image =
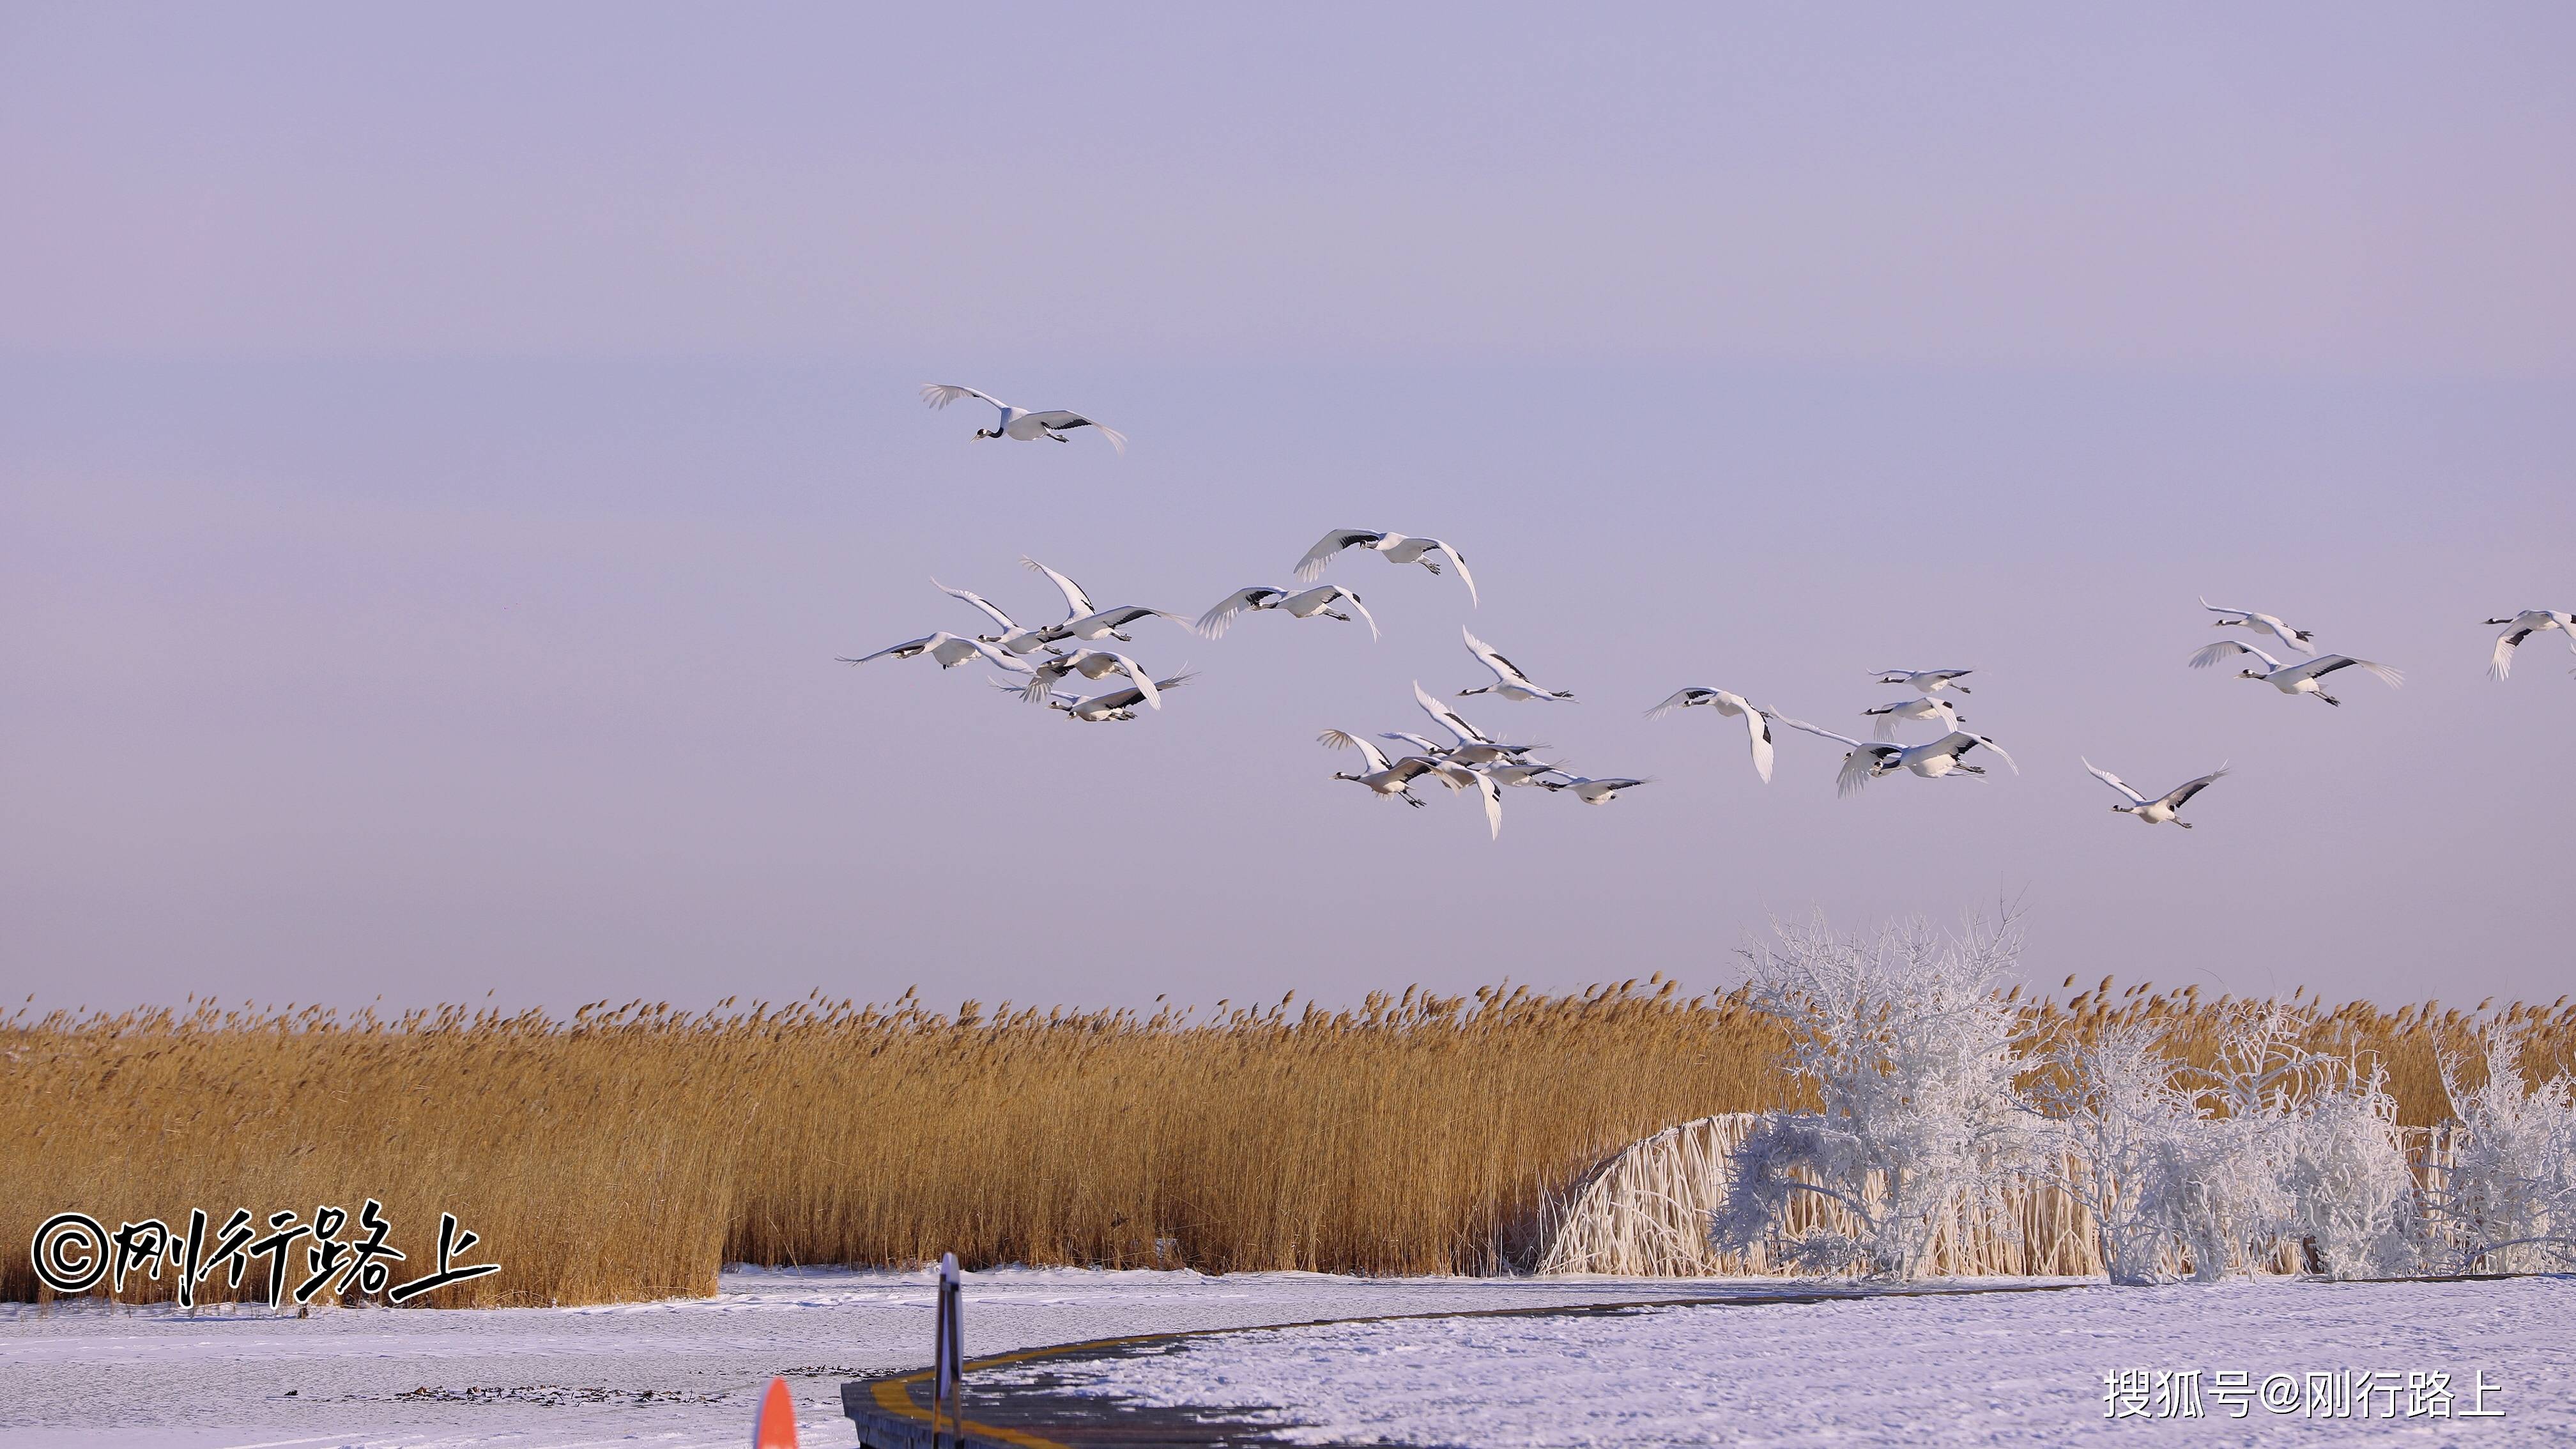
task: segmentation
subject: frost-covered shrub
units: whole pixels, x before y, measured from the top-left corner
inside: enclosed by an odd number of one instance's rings
[[[2278,1141],[2257,1116],[2221,1114],[2213,1101],[2215,1082],[2167,1056],[2161,1031],[2134,1022],[2109,1028],[2094,1039],[2058,1042],[2022,1103],[2052,1125],[2044,1171],[2093,1216],[2106,1271],[2115,1284],[2170,1282],[2187,1259],[2196,1278],[2213,1279],[2244,1259],[2245,1245],[2263,1235],[2284,1206],[2276,1164]]]
[[[2576,1077],[2527,1084],[2517,1035],[2490,1036],[2483,1083],[2467,1088],[2466,1062],[2446,1054],[2439,1065],[2454,1116],[2420,1182],[2379,1063],[2309,1046],[2330,1022],[2313,1009],[2275,1004],[2239,1015],[2205,1067],[2180,1062],[2151,1023],[2095,1020],[2091,1038],[2070,1031],[2036,1055],[1994,982],[2017,964],[2018,938],[2008,922],[1944,937],[1916,925],[1843,938],[1818,921],[1752,954],[1752,1004],[1786,1029],[1791,1072],[1816,1095],[1818,1110],[1765,1112],[1728,1155],[1725,1198],[1710,1218],[1710,1240],[1721,1253],[1763,1248],[1790,1267],[1907,1278],[1926,1272],[1945,1231],[2007,1231],[2006,1194],[2019,1184],[2052,1183],[2091,1216],[2102,1261],[2114,1283],[2138,1284],[2266,1268],[2353,1279],[2423,1272],[2576,1270]],[[1834,1229],[1804,1205],[1839,1207]]]
[[[2045,1057],[2045,1068],[2023,1102],[2050,1124],[2040,1171],[2092,1215],[2108,1277],[2117,1285],[2162,1282],[2183,1246],[2179,1209],[2182,1186],[2200,1172],[2195,1134],[2205,1126],[2204,1114],[2180,1080],[2180,1067],[2163,1050],[2161,1031],[2135,1023],[2113,1027],[2093,1041],[2063,1040]]]
[[[2093,1040],[2063,1040],[2049,1053],[2024,1102],[2049,1122],[2063,1155],[2050,1174],[2094,1216],[2108,1276],[2118,1284],[2166,1281],[2187,1261],[2193,1277],[2206,1282],[2270,1256],[2284,1240],[2299,1243],[2329,1277],[2388,1276],[2414,1266],[2415,1186],[2382,1072],[2300,1045],[2293,1015],[2275,1009],[2247,1019],[2224,1039],[2211,1068],[2191,1069],[2166,1053],[2160,1032],[2135,1022],[2110,1028]]]
[[[2400,1276],[2420,1270],[2419,1193],[2382,1065],[2374,1061],[2366,1073],[2345,1057],[2311,1056],[2304,1093],[2287,1104],[2285,1127],[2291,1142],[2281,1169],[2290,1207],[2284,1234],[2301,1239],[2314,1257],[2314,1269],[2331,1278],[2380,1278]]]
[[[2194,1281],[2214,1282],[2233,1269],[2251,1272],[2290,1209],[2280,1163],[2281,1136],[2261,1121],[2230,1117],[2200,1119],[2176,1153],[2178,1160],[2167,1175],[2174,1187],[2165,1209],[2184,1245]]]
[[[1788,1261],[1809,1269],[1909,1278],[1921,1274],[1939,1231],[1965,1211],[1999,1217],[2002,1186],[2025,1148],[2025,1124],[2015,1110],[2011,1081],[2018,1066],[2016,1014],[1993,989],[2017,959],[2019,939],[2009,922],[1943,937],[1922,925],[1890,926],[1867,938],[1841,937],[1820,921],[1803,928],[1779,928],[1776,943],[1751,954],[1753,1005],[1781,1023],[1790,1037],[1790,1070],[1817,1094],[1818,1112],[1769,1112],[1730,1155],[1729,1193],[1711,1222],[1712,1241],[1723,1251],[1741,1251],[1767,1242]],[[1857,1233],[1784,1231],[1792,1203],[1807,1194],[1839,1203],[1861,1224]]]
[[[2436,1174],[2427,1198],[2426,1227],[2432,1250],[2451,1271],[2513,1272],[2576,1268],[2576,1081],[2564,1076],[2536,1085],[2526,1083],[2521,1068],[2522,1038],[2501,1032],[2484,1043],[2485,1080],[2475,1088],[2464,1087],[2466,1060],[2446,1052],[2438,1063],[2457,1129],[2453,1160]]]
[[[2317,1059],[2298,1044],[2292,1029],[2293,1013],[2275,1004],[2242,1021],[2223,1036],[2212,1066],[2195,1073],[2195,1100],[2202,1117],[2189,1163],[2183,1169],[2172,1216],[2188,1252],[2195,1281],[2216,1281],[2233,1267],[2251,1271],[2288,1228],[2298,1209],[2289,1184],[2300,1128],[2298,1100],[2317,1069]]]

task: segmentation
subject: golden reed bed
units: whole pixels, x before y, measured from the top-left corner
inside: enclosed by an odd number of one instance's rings
[[[0,1300],[42,1298],[25,1250],[37,1223],[67,1209],[118,1221],[337,1205],[378,1198],[414,1268],[430,1258],[439,1213],[455,1212],[506,1271],[437,1294],[440,1304],[586,1303],[712,1292],[721,1262],[911,1264],[953,1249],[964,1262],[1477,1274],[1537,1261],[1550,1204],[1613,1151],[1676,1122],[1787,1103],[1777,1031],[1735,995],[1689,998],[1657,977],[1558,998],[1490,988],[1470,997],[1376,996],[1356,1012],[1279,1005],[1196,1013],[927,1011],[909,996],[886,1008],[808,1003],[688,1014],[658,1004],[584,1008],[569,1020],[446,1009],[400,1017],[164,1010],[8,1021],[0,1039]],[[2437,1007],[2306,1009],[2313,1043],[2380,1055],[2409,1125],[2443,1115],[2434,1052],[2484,1020],[2533,1029],[2527,1071],[2565,1071],[2576,1052],[2576,1009],[2560,1002],[2475,1015]],[[2113,999],[2109,980],[2068,1002],[2026,1006],[2043,1024],[2078,1032],[2141,1016],[2167,1022],[2184,1056],[2202,1050],[2241,1003],[2135,988]],[[122,1298],[169,1298],[169,1283],[133,1278]]]

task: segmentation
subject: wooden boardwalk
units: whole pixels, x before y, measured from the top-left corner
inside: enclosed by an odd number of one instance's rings
[[[1047,1363],[1113,1359],[1190,1338],[1337,1323],[1480,1317],[1574,1317],[1625,1314],[1649,1309],[1815,1303],[1850,1298],[1972,1293],[2047,1292],[2081,1284],[1859,1291],[1831,1288],[1581,1305],[1435,1312],[1139,1335],[1025,1350],[967,1361],[963,1437],[946,1421],[933,1442],[930,1369],[843,1383],[844,1412],[855,1424],[861,1449],[1182,1449],[1227,1449],[1278,1444],[1271,1429],[1230,1410],[1141,1406],[1066,1390],[1044,1369]],[[978,1374],[1006,1367],[1033,1367],[1029,1382],[978,1392]]]

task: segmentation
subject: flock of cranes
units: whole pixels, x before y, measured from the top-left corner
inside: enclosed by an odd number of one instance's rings
[[[842,662],[931,657],[945,670],[976,659],[1019,679],[994,687],[1086,723],[1129,721],[1195,676],[1187,668],[1159,680],[1125,651],[1084,647],[1100,640],[1133,643],[1126,629],[1148,620],[1168,621],[1212,640],[1222,638],[1240,616],[1262,612],[1367,624],[1373,641],[1381,636],[1378,623],[1354,589],[1316,582],[1332,561],[1355,548],[1438,575],[1453,569],[1474,607],[1481,601],[1460,549],[1440,539],[1359,528],[1327,532],[1294,566],[1301,590],[1259,584],[1234,591],[1194,618],[1139,604],[1102,608],[1073,579],[1029,557],[1020,563],[1052,582],[1066,601],[1064,619],[1025,627],[983,596],[933,581],[935,588],[983,613],[990,628],[972,636],[940,631]],[[1776,724],[1843,745],[1836,787],[1845,796],[1880,778],[1905,772],[1928,780],[1984,776],[1983,752],[2019,774],[2018,765],[1993,737],[1969,729],[1956,696],[1971,694],[1968,668],[1878,670],[1877,682],[1910,690],[1910,697],[1861,711],[1874,725],[1867,742],[1759,705],[1728,689],[1683,687],[1647,711],[1649,719],[1701,706],[1743,723],[1755,772],[1766,786],[1774,779]],[[1428,803],[1414,789],[1428,781],[1481,799],[1491,835],[1499,836],[1504,790],[1530,787],[1601,805],[1650,779],[1582,776],[1539,756],[1548,746],[1503,743],[1415,682],[1414,700],[1446,739],[1400,730],[1368,736],[1330,727],[1316,737],[1327,748],[1356,752],[1365,768],[1331,775],[1416,808]],[[2262,611],[2219,607],[2201,599],[2215,626],[2268,637],[2283,652],[2308,656],[2293,664],[2241,638],[2220,640],[2190,655],[2189,666],[2203,669],[2241,656],[2258,662],[2235,675],[2340,707],[2324,681],[2349,668],[2399,687],[2402,673],[2376,661],[2316,651],[2313,633]],[[921,394],[933,409],[970,397],[997,408],[998,421],[975,438],[1067,441],[1073,430],[1091,427],[1123,453],[1125,436],[1077,412],[1020,410],[972,388],[926,383]],[[1572,692],[1547,686],[1464,627],[1464,646],[1494,682],[1456,691],[1459,697],[1494,696],[1510,702],[1575,703]],[[2230,770],[2224,765],[2152,799],[2087,759],[2084,768],[2124,798],[2111,808],[2145,823],[2193,827],[2177,812]],[[2527,610],[2485,622],[2502,626],[2488,669],[2499,682],[2508,676],[2516,648],[2535,633],[2559,629],[2576,653],[2576,617],[2565,611]],[[1072,677],[1101,682],[1115,675],[1124,683],[1087,696],[1056,688]],[[1897,731],[1908,724],[1930,724],[1942,732],[1926,743],[1902,744]]]

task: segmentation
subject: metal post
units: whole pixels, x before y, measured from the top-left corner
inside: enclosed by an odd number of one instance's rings
[[[944,1407],[951,1428],[950,1445],[962,1447],[964,1442],[960,1396],[962,1388],[962,1287],[954,1253],[944,1253],[938,1271],[933,1378],[933,1449],[939,1447],[941,1414]]]

